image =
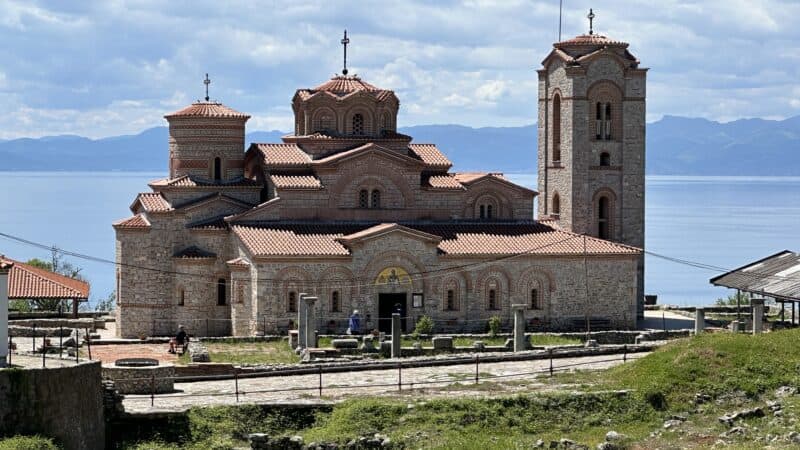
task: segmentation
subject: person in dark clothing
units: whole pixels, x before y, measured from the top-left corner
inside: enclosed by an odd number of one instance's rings
[[[179,330],[175,337],[170,340],[170,344],[169,353],[175,353],[179,348],[181,353],[183,353],[185,348],[186,343],[188,343],[188,336],[183,326],[184,325],[179,325]]]

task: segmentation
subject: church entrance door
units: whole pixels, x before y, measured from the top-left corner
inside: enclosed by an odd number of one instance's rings
[[[379,314],[378,327],[379,331],[387,333],[391,333],[391,317],[394,312],[399,312],[401,316],[401,331],[406,332],[406,293],[380,293],[378,300],[378,310]]]

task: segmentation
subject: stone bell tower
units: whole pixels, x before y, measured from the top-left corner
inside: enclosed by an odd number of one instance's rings
[[[540,219],[552,219],[562,228],[644,249],[645,191],[645,122],[646,68],[639,68],[639,60],[628,51],[629,44],[593,32],[592,25],[594,14],[589,10],[590,33],[556,43],[538,71],[538,186],[539,192],[538,215]],[[643,317],[644,273],[644,256],[639,262],[637,298],[639,305],[639,316]]]

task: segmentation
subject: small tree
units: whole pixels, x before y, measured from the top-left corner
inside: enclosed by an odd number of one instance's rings
[[[116,296],[116,292],[112,291],[107,297],[108,298],[99,300],[96,306],[96,311],[102,311],[109,312],[115,310]]]
[[[744,306],[750,304],[750,298],[748,294],[740,292],[735,294],[731,294],[726,298],[718,298],[715,303],[716,305],[723,306],[737,306],[737,296],[738,298],[738,304]]]
[[[501,327],[501,318],[496,315],[489,318],[488,323],[489,333],[491,337],[496,337],[500,331]]]
[[[414,338],[417,340],[420,334],[426,335],[427,334],[431,334],[434,328],[434,322],[432,318],[426,315],[420,317],[416,324],[415,329],[413,333]]]

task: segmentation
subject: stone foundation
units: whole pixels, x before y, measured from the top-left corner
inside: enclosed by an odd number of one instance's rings
[[[174,392],[174,386],[175,368],[172,364],[147,367],[117,367],[112,364],[102,365],[102,378],[114,381],[118,392],[122,394],[148,394],[153,393],[160,394]]]

